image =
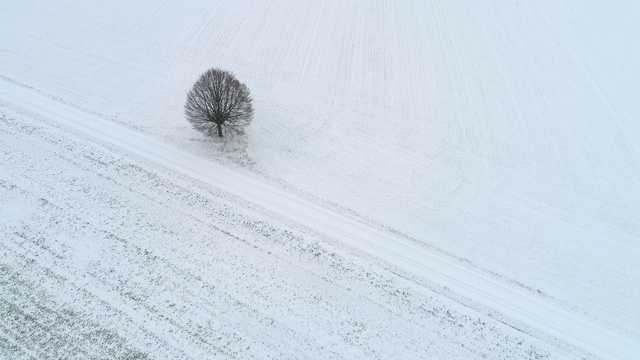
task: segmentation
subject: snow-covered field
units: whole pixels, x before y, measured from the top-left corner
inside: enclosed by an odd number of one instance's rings
[[[303,358],[640,358],[640,161],[640,3],[636,1],[227,1],[138,2],[20,1],[0,5],[0,357]],[[230,69],[251,88],[257,115],[247,137],[224,142],[208,140],[190,128],[182,113],[186,92],[201,72],[211,67]]]

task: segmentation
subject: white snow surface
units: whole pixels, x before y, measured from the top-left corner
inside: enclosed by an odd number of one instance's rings
[[[512,358],[569,357],[638,358],[640,354],[640,106],[640,3],[633,1],[226,1],[142,2],[20,1],[0,5],[0,357],[109,356],[268,358]],[[246,138],[210,141],[192,130],[182,115],[185,94],[199,74],[210,67],[229,69],[251,88],[257,114]]]

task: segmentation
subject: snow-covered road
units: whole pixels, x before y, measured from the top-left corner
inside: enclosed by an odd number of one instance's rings
[[[255,179],[229,169],[153,138],[51,99],[33,91],[3,80],[0,84],[0,99],[55,121],[178,172],[216,187],[341,241],[417,276],[423,277],[458,294],[561,340],[604,358],[634,359],[640,357],[640,344],[566,310],[556,307],[530,295],[500,283],[486,276],[474,272],[413,244],[406,240],[377,231],[338,214],[293,196]]]

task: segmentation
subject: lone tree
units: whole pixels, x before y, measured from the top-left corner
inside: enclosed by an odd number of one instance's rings
[[[216,132],[219,137],[223,137],[223,127],[233,133],[244,134],[244,127],[250,123],[253,117],[252,99],[248,88],[234,77],[232,73],[218,69],[210,69],[201,75],[188,94],[185,106],[185,112],[187,119],[195,129],[200,131],[207,135],[213,136]]]

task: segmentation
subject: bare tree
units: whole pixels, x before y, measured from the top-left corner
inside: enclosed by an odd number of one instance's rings
[[[244,134],[244,127],[250,123],[253,117],[252,99],[248,88],[234,77],[232,73],[218,69],[210,69],[201,75],[188,94],[185,106],[185,113],[188,121],[192,123],[193,127],[207,135],[213,136],[217,132],[218,137],[223,137],[223,127],[231,133]]]

